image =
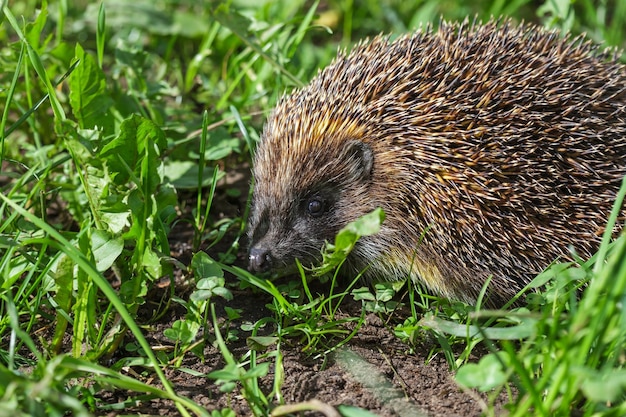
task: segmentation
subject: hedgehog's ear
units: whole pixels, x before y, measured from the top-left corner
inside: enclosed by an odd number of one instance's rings
[[[351,176],[356,180],[366,180],[370,178],[372,174],[374,162],[374,155],[370,146],[363,142],[356,140],[347,141],[342,159],[348,163]]]

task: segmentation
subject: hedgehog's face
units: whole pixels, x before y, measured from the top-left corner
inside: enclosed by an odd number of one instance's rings
[[[336,142],[333,147],[326,142],[323,149],[315,150],[309,149],[307,154],[299,155],[295,147],[275,149],[277,143],[264,139],[257,150],[254,169],[255,187],[248,231],[250,240],[249,269],[258,272],[268,271],[285,272],[295,268],[295,259],[299,259],[307,267],[321,258],[320,253],[325,241],[332,241],[337,232],[349,222],[373,209],[364,203],[371,179],[374,160],[373,154],[369,146],[359,141],[352,140]]]

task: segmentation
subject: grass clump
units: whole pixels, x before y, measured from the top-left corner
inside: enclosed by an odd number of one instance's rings
[[[614,242],[610,243],[610,235],[626,195],[626,179],[615,204],[602,246],[595,258],[581,265],[555,264],[531,282],[530,287],[546,286],[540,293],[532,294],[530,309],[520,309],[510,317],[532,321],[529,334],[518,333],[519,345],[507,340],[501,340],[498,349],[480,359],[478,363],[461,366],[456,380],[468,387],[475,387],[484,391],[514,386],[520,391],[511,400],[510,415],[517,416],[533,412],[539,415],[622,415],[626,410],[626,355],[626,317],[623,312],[626,295],[626,236],[622,235]],[[585,289],[579,298],[581,285]]]

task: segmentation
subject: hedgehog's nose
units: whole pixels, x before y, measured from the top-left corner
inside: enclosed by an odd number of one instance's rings
[[[272,262],[272,257],[269,250],[262,248],[251,248],[249,255],[249,269],[254,272],[263,272],[267,271],[271,268]]]

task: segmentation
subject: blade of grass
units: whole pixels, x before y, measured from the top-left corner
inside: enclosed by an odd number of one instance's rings
[[[313,18],[316,16],[316,12],[318,8],[319,4],[319,0],[316,0],[311,6],[297,28],[294,35],[291,39],[291,43],[292,47],[289,51],[290,54],[293,54],[297,48],[301,43],[306,35],[307,31],[312,25]]]
[[[26,44],[22,43],[20,51],[16,65],[16,70],[12,79],[11,83],[7,92],[7,97],[5,102],[5,106],[3,111],[2,118],[0,121],[0,133],[2,136],[0,139],[0,171],[2,168],[2,163],[4,159],[4,146],[5,138],[10,132],[6,133],[2,133],[4,131],[10,108],[11,102],[15,93],[18,82],[20,71],[22,67],[22,63],[25,50],[25,45]]]
[[[65,26],[65,18],[68,13],[68,0],[60,0],[58,3],[58,10],[56,26],[57,31],[56,34],[56,40],[57,44],[61,44],[63,37],[63,30]]]
[[[25,37],[13,15],[7,7],[4,8],[4,13],[7,19],[19,37],[22,42],[26,44],[27,51],[32,65],[40,79],[44,82],[50,101],[53,112],[57,121],[62,121],[66,118],[65,113],[55,93],[55,90],[47,74],[40,56],[32,47]]]
[[[4,132],[4,138],[5,138],[19,127],[23,122],[27,120],[29,116],[39,108],[49,97],[49,93],[47,93],[34,105],[28,110],[15,122]],[[79,65],[80,61],[75,61],[68,69],[64,74],[54,85],[57,86],[63,82],[73,71]]]
[[[208,138],[208,111],[203,113],[202,129],[200,145],[198,168],[198,177],[197,200],[195,224],[196,228],[196,232],[194,236],[194,242],[193,246],[195,251],[199,247],[203,231],[205,230],[217,185],[218,176],[220,171],[218,166],[215,165],[205,209],[202,216],[202,187],[204,174],[206,145]]]
[[[613,231],[619,215],[622,209],[624,201],[626,197],[626,176],[622,182],[621,187],[616,197],[615,203],[613,207],[604,232],[594,268],[594,274],[598,275],[603,266],[609,247],[609,243],[612,237]]]
[[[8,2],[8,0],[2,0],[4,1],[0,2],[0,11],[3,11],[6,6],[6,5]],[[4,18],[3,20],[3,15],[4,14],[0,13],[0,25],[2,25]]]
[[[219,329],[219,326],[215,310],[215,304],[211,302],[210,307],[216,342],[226,364],[238,369],[243,373],[243,369],[239,369],[240,366],[240,365],[233,355],[228,349]],[[254,415],[259,416],[266,414],[259,407],[257,401],[250,397],[253,393],[257,393],[255,387],[248,378],[241,378],[242,390],[242,395],[247,398],[249,406]],[[267,401],[263,395],[262,397],[263,400]]]
[[[0,294],[0,299],[3,299],[6,306],[7,315],[8,315],[11,327],[9,355],[9,369],[13,370],[16,350],[16,338],[18,338],[24,342],[36,358],[38,362],[44,359],[37,349],[34,342],[27,332],[23,331],[20,325],[17,309],[14,302],[10,290],[6,290],[3,294]]]
[[[106,18],[105,13],[104,2],[102,2],[99,8],[97,24],[96,37],[97,52],[98,66],[102,69],[103,65],[104,49],[106,37]]]

